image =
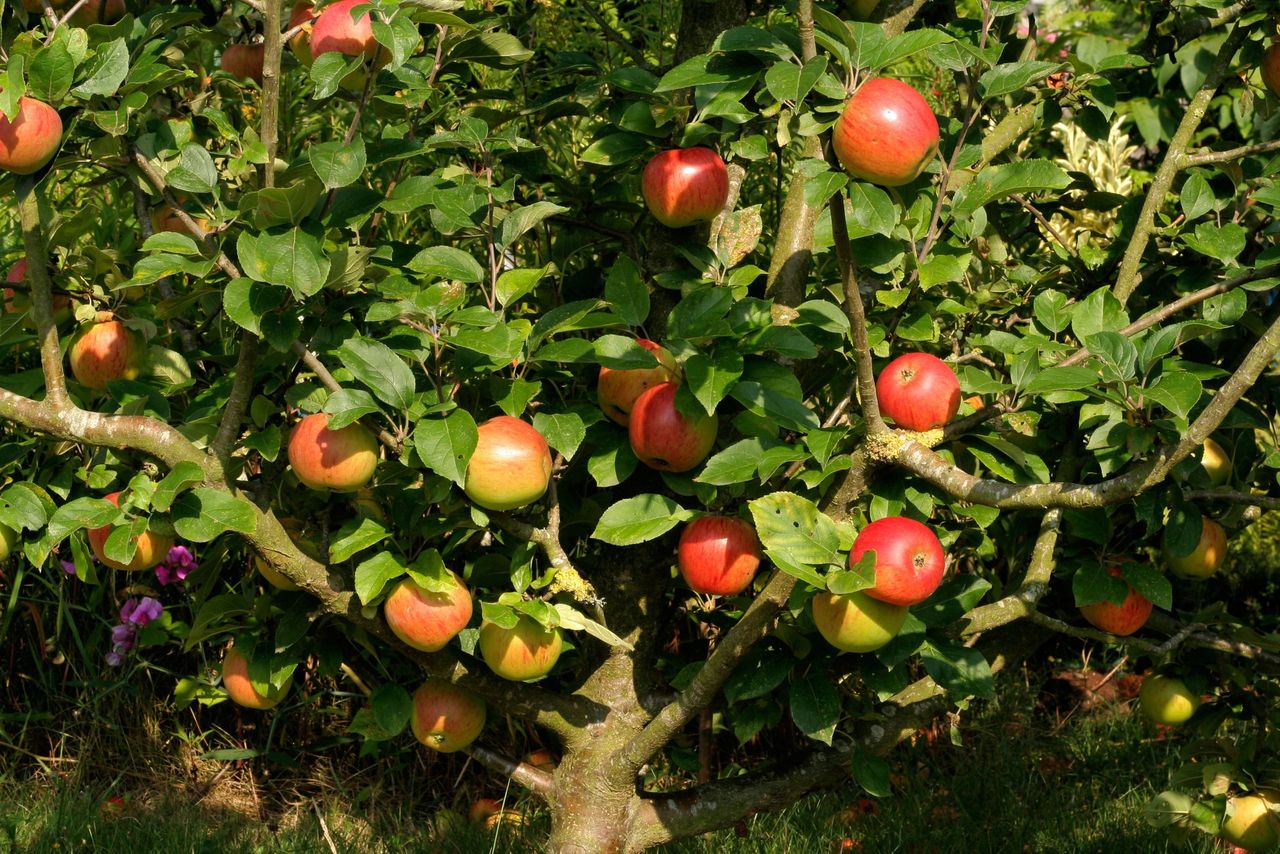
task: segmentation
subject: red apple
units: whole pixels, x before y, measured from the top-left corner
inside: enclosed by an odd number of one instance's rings
[[[558,660],[563,648],[563,635],[560,627],[546,628],[527,615],[521,614],[516,625],[509,629],[492,622],[483,622],[479,632],[478,645],[485,662],[495,674],[512,681],[528,681],[540,678],[550,672]]]
[[[546,491],[552,474],[552,459],[546,439],[533,427],[520,419],[508,416],[498,416],[480,424],[478,441],[467,467],[464,492],[476,504],[490,510],[505,511],[525,506],[541,498]]]
[[[311,36],[314,25],[312,19],[315,15],[313,5],[303,0],[294,6],[287,26],[290,30],[300,26],[300,30],[289,42],[290,49],[303,66],[310,67],[313,62],[311,50]]]
[[[263,81],[263,71],[265,46],[261,43],[251,44],[238,43],[227,46],[221,55],[220,62],[220,68],[237,78],[249,78],[261,85]]]
[[[908,614],[908,607],[875,601],[862,590],[840,595],[821,590],[813,599],[811,606],[815,625],[829,644],[843,651],[861,653],[873,651],[882,647],[895,637],[901,629]]]
[[[12,122],[0,113],[0,168],[22,175],[32,174],[46,165],[56,153],[59,147],[63,130],[62,121],[57,111],[48,104],[29,97],[21,97],[19,101],[18,113]]]
[[[105,565],[119,570],[136,571],[151,569],[165,559],[174,544],[173,538],[148,530],[135,538],[136,548],[133,559],[127,564],[110,559],[105,554],[105,544],[112,530],[111,525],[87,530],[90,548],[99,561]],[[118,507],[120,492],[114,492],[103,497]]]
[[[126,328],[124,324],[115,319],[92,324],[79,334],[68,353],[72,372],[78,382],[94,390],[104,390],[109,382],[122,379],[133,380],[139,376],[145,357],[146,344],[137,334]]]
[[[936,155],[940,138],[938,123],[927,102],[912,86],[891,78],[874,78],[863,84],[850,99],[834,130],[833,147],[842,165],[855,177],[880,185],[894,187],[907,184],[916,178]]]
[[[467,689],[444,680],[430,679],[417,689],[413,696],[411,727],[416,738],[427,747],[443,753],[455,752],[469,746],[478,736],[485,725],[486,711],[484,701]]]
[[[28,311],[32,304],[30,291],[17,291],[6,287],[3,291],[4,301],[4,311],[14,313]],[[55,325],[70,319],[71,298],[64,294],[53,294],[52,301]],[[23,257],[13,265],[8,272],[5,279],[6,283],[25,283],[28,266],[27,260]]]
[[[1280,43],[1273,43],[1265,51],[1260,67],[1262,79],[1268,90],[1274,95],[1280,96]]]
[[[856,538],[849,556],[850,567],[858,563],[866,552],[875,551],[875,585],[864,592],[874,599],[894,605],[910,606],[926,600],[939,586],[945,571],[946,556],[937,537],[929,527],[910,518],[895,516],[875,521],[863,528]]]
[[[678,543],[678,567],[687,584],[694,590],[703,594],[728,596],[738,594],[749,586],[759,566],[762,554],[760,542],[752,525],[736,517],[722,516],[702,516],[687,524]]]
[[[890,362],[881,372],[876,383],[876,391],[882,414],[892,420],[901,429],[920,432],[944,426],[958,411],[961,397],[959,381],[949,365],[931,354],[917,352],[902,355]]]
[[[1164,555],[1169,566],[1175,575],[1189,579],[1205,579],[1216,573],[1225,560],[1228,545],[1225,531],[1219,523],[1206,517],[1202,519],[1202,533],[1198,544],[1188,555],[1176,556],[1166,549]]]
[[[557,760],[551,752],[541,748],[525,754],[523,762],[537,769],[553,774],[557,766]]]
[[[340,492],[353,492],[366,485],[373,477],[378,461],[379,453],[377,440],[372,432],[357,422],[335,431],[328,428],[329,414],[317,413],[303,418],[295,427],[290,436],[287,449],[288,458],[295,474],[303,484],[314,489],[327,489]]]
[[[483,826],[492,817],[501,813],[503,808],[499,800],[491,798],[482,798],[473,802],[468,810],[468,821],[474,825]]]
[[[728,169],[721,157],[709,148],[699,147],[666,150],[653,157],[645,166],[642,176],[642,195],[652,215],[668,228],[679,228],[700,222],[710,222],[719,214],[726,203],[729,191]]]
[[[250,661],[232,646],[225,654],[222,669],[223,685],[230,699],[238,705],[246,708],[258,710],[267,710],[275,707],[287,694],[292,682],[292,676],[278,689],[273,689],[264,695],[254,688],[249,673]]]
[[[632,449],[640,460],[652,468],[665,471],[682,472],[692,469],[705,459],[714,446],[718,430],[717,416],[699,413],[689,418],[677,410],[675,403],[677,384],[667,382],[653,387],[642,393],[634,402],[629,423],[629,436]]]
[[[368,13],[354,20],[351,9],[369,0],[340,0],[323,8],[313,26],[310,38],[312,60],[326,53],[336,52],[349,56],[361,55],[375,59],[375,67],[379,67],[389,61],[389,57],[376,40],[373,34],[371,17]],[[362,89],[365,84],[365,70],[357,69],[346,76],[340,85],[350,90]]]
[[[599,373],[597,388],[597,398],[602,411],[613,421],[624,427],[629,425],[630,415],[635,401],[643,392],[656,385],[673,381],[677,364],[667,349],[648,339],[636,339],[638,345],[654,353],[660,364],[652,368],[630,369],[615,369],[602,366]]]
[[[1153,603],[1135,590],[1132,585],[1128,585],[1128,593],[1123,603],[1119,606],[1106,601],[1080,606],[1080,611],[1086,620],[1100,630],[1119,636],[1130,636],[1145,624],[1153,609]],[[1108,571],[1112,577],[1122,577],[1123,573],[1118,567],[1111,567]]]
[[[471,596],[465,584],[455,573],[450,573],[454,583],[448,592],[432,592],[406,577],[395,586],[383,605],[384,616],[390,628],[406,644],[422,651],[433,652],[441,649],[466,626],[472,616],[473,608]]]
[[[1209,476],[1211,487],[1217,487],[1224,485],[1231,477],[1233,467],[1230,457],[1220,444],[1211,438],[1207,438],[1203,444],[1201,459],[1201,465]]]

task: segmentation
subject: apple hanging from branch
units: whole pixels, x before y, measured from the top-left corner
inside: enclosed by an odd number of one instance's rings
[[[525,506],[541,498],[547,490],[552,473],[553,464],[547,440],[531,425],[517,418],[503,415],[492,418],[478,426],[478,441],[467,466],[464,491],[472,502],[488,510],[505,511]]]
[[[682,472],[692,469],[704,460],[714,446],[718,430],[717,416],[699,412],[691,416],[680,413],[675,402],[678,386],[670,381],[650,388],[637,398],[632,410],[629,426],[630,443],[636,456],[649,467],[663,471]]]
[[[762,555],[760,542],[752,525],[736,517],[708,515],[697,518],[687,524],[679,540],[677,554],[679,571],[690,588],[702,594],[726,596],[735,595],[747,588],[756,574]]]
[[[729,180],[726,164],[716,152],[704,146],[666,150],[653,157],[646,165],[642,174],[642,195],[653,217],[669,228],[680,228],[702,222],[710,222],[721,212],[728,198]]]
[[[323,413],[316,413],[305,417],[295,426],[288,441],[287,456],[294,473],[303,484],[313,489],[326,489],[338,492],[353,492],[366,485],[373,477],[379,458],[378,442],[372,432],[359,423],[352,423],[336,430],[329,430],[330,415]]]
[[[893,420],[894,424],[901,429],[919,432],[942,427],[958,413],[961,396],[959,381],[951,367],[945,362],[932,354],[917,352],[905,354],[893,360],[881,371],[876,383],[877,398],[883,415]]]
[[[864,83],[849,100],[834,129],[832,146],[841,164],[854,176],[875,184],[891,187],[901,186],[914,181],[937,154],[940,136],[937,120],[926,100],[910,85],[891,78],[874,78]]]
[[[910,606],[924,601],[938,588],[945,572],[946,556],[938,538],[928,526],[907,517],[891,516],[872,522],[860,531],[856,538],[848,559],[849,566],[854,568],[868,551],[875,551],[875,584],[865,591],[867,596],[891,605]]]

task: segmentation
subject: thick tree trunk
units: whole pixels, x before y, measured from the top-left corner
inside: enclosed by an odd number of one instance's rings
[[[634,779],[611,761],[624,741],[617,738],[617,732],[600,736],[598,742],[566,754],[555,774],[555,785],[550,806],[552,828],[547,851],[556,854],[625,854],[631,850],[629,846],[633,817],[631,813],[636,803]]]

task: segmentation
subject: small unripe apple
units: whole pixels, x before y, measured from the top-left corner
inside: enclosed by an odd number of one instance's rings
[[[1265,50],[1260,69],[1262,79],[1268,90],[1274,95],[1280,96],[1280,43],[1273,43]]]
[[[1202,520],[1202,532],[1198,544],[1190,554],[1183,556],[1175,556],[1166,549],[1164,555],[1169,566],[1175,575],[1189,579],[1205,579],[1215,574],[1225,561],[1228,543],[1225,531],[1219,523],[1205,516]]]
[[[1230,457],[1220,444],[1211,438],[1207,438],[1203,444],[1201,464],[1209,477],[1211,486],[1216,488],[1223,485],[1230,479],[1233,467]]]
[[[1124,602],[1118,606],[1108,601],[1103,601],[1082,606],[1079,610],[1084,618],[1098,629],[1119,636],[1129,636],[1145,625],[1153,609],[1153,603],[1141,594],[1130,583]],[[1123,577],[1123,572],[1117,567],[1110,567],[1108,573],[1114,577]]]
[[[671,382],[675,376],[676,364],[670,352],[659,344],[647,339],[637,339],[636,344],[652,352],[660,363],[653,368],[627,369],[615,369],[604,366],[600,368],[597,386],[597,400],[603,412],[616,423],[625,427],[629,426],[630,415],[636,399],[648,389],[662,383]]]
[[[135,571],[151,569],[165,559],[174,544],[174,538],[149,530],[135,538],[136,548],[133,558],[127,565],[109,558],[105,555],[105,544],[112,530],[109,525],[88,530],[88,538],[91,549],[100,562],[110,567],[120,570]],[[103,497],[118,507],[120,492],[114,492]]]
[[[1280,844],[1280,817],[1276,813],[1277,806],[1266,797],[1259,794],[1234,797],[1228,803],[1228,814],[1219,830],[1222,838],[1251,852],[1269,851]]]
[[[48,104],[29,97],[20,97],[17,116],[11,121],[0,113],[0,168],[21,175],[32,174],[46,165],[53,157],[59,148],[63,129],[62,121],[57,111]]]
[[[893,420],[894,424],[901,429],[919,432],[942,427],[958,412],[961,396],[959,381],[951,367],[944,361],[928,353],[917,352],[902,355],[889,363],[881,372],[876,383],[876,391],[882,415]]]
[[[1189,689],[1183,681],[1176,678],[1155,674],[1145,678],[1139,691],[1139,705],[1145,716],[1155,723],[1165,725],[1178,725],[1190,719],[1201,704],[1200,697]]]
[[[526,506],[542,497],[547,490],[552,473],[552,460],[549,447],[544,437],[531,425],[517,418],[503,415],[493,418],[479,425],[477,445],[467,466],[464,491],[470,500],[486,509],[504,511]]]
[[[135,380],[140,374],[145,357],[145,344],[139,336],[116,319],[92,324],[83,331],[70,348],[69,359],[71,370],[77,381],[89,388],[101,391],[113,380]]]
[[[516,625],[508,629],[491,622],[483,622],[479,632],[478,645],[485,662],[495,674],[512,681],[528,681],[540,678],[550,672],[558,660],[563,648],[563,635],[560,627],[546,628],[527,615],[521,614]]]
[[[904,185],[917,178],[937,153],[940,137],[937,120],[925,99],[910,85],[891,78],[874,78],[864,83],[849,100],[834,130],[833,147],[842,165],[853,175],[871,183],[892,187]]]
[[[262,86],[265,47],[263,43],[249,44],[238,43],[227,46],[221,55],[220,62],[220,68],[237,78],[249,78]]]
[[[246,708],[258,710],[267,710],[277,706],[288,692],[292,682],[292,676],[278,689],[269,690],[265,695],[254,688],[249,673],[250,661],[233,646],[225,654],[222,667],[223,685],[230,699],[238,705]]]
[[[736,517],[707,515],[697,518],[686,525],[679,541],[677,553],[679,571],[688,585],[694,590],[703,594],[727,596],[738,594],[749,586],[759,566],[761,557],[761,545],[752,525]]]
[[[901,629],[908,614],[908,608],[875,600],[862,591],[840,594],[821,591],[814,596],[811,606],[814,622],[822,636],[833,646],[845,652],[865,653],[881,648],[896,636]]]
[[[928,526],[907,517],[893,516],[874,521],[861,530],[856,538],[848,560],[851,567],[857,564],[868,551],[875,551],[875,585],[865,591],[869,597],[892,605],[909,606],[923,602],[938,588],[945,572],[946,556],[938,538]]]
[[[299,32],[289,41],[289,48],[304,67],[310,67],[313,62],[311,50],[311,36],[314,24],[311,20],[314,16],[313,4],[303,0],[294,5],[287,27],[291,30],[300,26]]]
[[[430,679],[417,689],[413,696],[411,727],[416,738],[427,747],[442,753],[454,752],[469,746],[478,736],[485,725],[486,709],[484,701],[467,689],[444,680]]]
[[[7,560],[20,543],[20,539],[16,531],[0,523],[0,562]]]
[[[644,392],[634,401],[629,424],[629,437],[632,448],[638,458],[649,467],[663,471],[682,472],[692,469],[705,459],[714,446],[718,430],[717,416],[699,412],[692,416],[686,416],[677,409],[675,401],[677,390],[676,384],[668,382],[653,387]]]
[[[701,222],[710,222],[721,212],[728,198],[729,182],[727,168],[722,158],[709,148],[700,146],[691,148],[666,150],[653,157],[646,165],[642,174],[642,194],[650,212],[660,222],[670,228],[679,228]]]
[[[357,19],[353,19],[352,9],[369,0],[340,0],[323,8],[313,26],[310,38],[312,60],[326,53],[337,52],[350,57],[361,55],[375,59],[375,67],[379,67],[389,61],[389,56],[374,37],[371,17],[367,12]],[[362,68],[349,73],[340,84],[348,90],[362,90],[366,81],[366,73]]]
[[[328,426],[330,418],[327,413],[317,413],[303,418],[293,430],[290,436],[287,450],[289,462],[295,474],[303,484],[314,489],[325,489],[341,492],[353,492],[364,486],[372,479],[377,465],[379,453],[377,440],[372,432],[357,422],[349,424],[337,430],[330,430]]]
[[[454,584],[448,592],[432,592],[407,577],[397,583],[383,605],[384,616],[390,628],[405,644],[423,651],[432,652],[440,650],[468,624],[473,612],[472,596],[460,577],[450,572]]]

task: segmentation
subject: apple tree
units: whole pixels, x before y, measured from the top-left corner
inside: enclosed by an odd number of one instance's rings
[[[727,826],[851,778],[873,795],[888,794],[889,751],[923,724],[996,695],[1000,672],[1058,634],[1113,646],[1156,670],[1141,705],[1152,718],[1214,735],[1212,775],[1200,757],[1151,807],[1153,822],[1265,845],[1276,824],[1269,786],[1279,789],[1275,620],[1251,626],[1218,575],[1229,535],[1278,505],[1273,362],[1280,348],[1274,225],[1280,49],[1267,47],[1277,22],[1254,2],[1120,3],[1039,21],[1023,2],[660,0],[589,2],[402,0],[25,3],[4,5],[0,144],[9,273],[0,336],[8,356],[0,375],[0,557],[54,578],[59,564],[110,592],[141,584],[177,543],[202,559],[158,637],[224,661],[217,675],[193,665],[174,689],[179,703],[233,701],[260,715],[352,663],[373,684],[350,726],[375,749],[462,751],[546,801],[554,852],[636,851]],[[541,768],[506,754],[485,735],[503,715],[530,723],[560,746],[559,765]],[[768,743],[745,768],[714,762],[713,714],[727,725],[719,741]]]

